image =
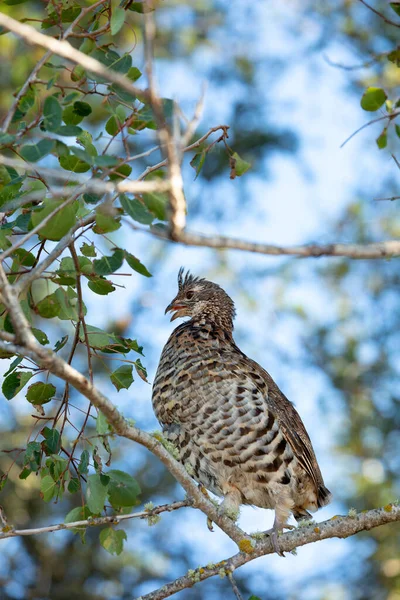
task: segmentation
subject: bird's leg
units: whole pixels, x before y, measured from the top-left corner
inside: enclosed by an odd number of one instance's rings
[[[222,491],[224,495],[224,498],[218,509],[219,513],[227,516],[234,521],[238,519],[240,512],[239,508],[242,503],[242,494],[238,488],[233,485],[229,483],[225,483],[222,487]]]
[[[283,532],[283,529],[291,529],[289,530],[295,529],[295,526],[289,525],[286,523],[281,523],[275,516],[273,527],[267,530],[262,533],[267,536],[270,536],[271,540],[274,550],[279,556],[284,557],[284,553],[280,549],[278,541],[278,537],[279,533]]]
[[[272,528],[264,532],[264,534],[270,536],[274,551],[280,556],[285,557],[284,553],[281,550],[278,543],[278,537],[279,533],[283,532],[283,529],[295,529],[293,525],[288,525],[287,521],[293,506],[293,502],[288,495],[278,497],[275,507],[275,516],[274,523]]]

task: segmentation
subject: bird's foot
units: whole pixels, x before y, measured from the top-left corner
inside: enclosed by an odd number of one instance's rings
[[[263,535],[270,537],[271,541],[273,547],[275,552],[281,557],[285,557],[285,555],[279,546],[278,540],[278,536],[282,533],[284,529],[292,530],[296,528],[295,526],[286,524],[285,525],[281,525],[275,522],[272,528],[263,532]]]

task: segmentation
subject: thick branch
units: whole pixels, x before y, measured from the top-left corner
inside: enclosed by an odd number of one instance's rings
[[[382,508],[375,509],[359,513],[354,516],[341,517],[335,517],[322,523],[314,524],[296,529],[279,537],[279,545],[282,551],[291,552],[300,546],[331,538],[346,538],[361,532],[386,524],[400,521],[400,505],[388,505]],[[148,594],[141,596],[139,600],[162,600],[186,588],[192,587],[196,583],[217,575],[223,575],[233,571],[244,564],[257,558],[274,552],[270,539],[268,538],[256,542],[253,552],[249,553],[240,552],[233,556],[214,565],[205,566],[190,572],[186,575]]]

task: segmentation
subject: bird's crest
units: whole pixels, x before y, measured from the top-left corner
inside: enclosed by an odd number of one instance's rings
[[[182,289],[189,285],[191,285],[195,283],[198,283],[205,280],[198,277],[194,277],[188,270],[184,276],[184,267],[179,268],[178,277],[178,287],[179,291],[182,291]]]

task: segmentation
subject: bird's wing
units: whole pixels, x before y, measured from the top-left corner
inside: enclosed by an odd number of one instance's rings
[[[323,479],[313,448],[312,444],[304,425],[299,415],[293,405],[280,390],[271,377],[262,367],[239,351],[242,356],[241,365],[245,374],[252,379],[257,386],[262,392],[268,408],[279,421],[282,433],[294,452],[298,460],[304,469],[311,478],[314,483],[317,492],[319,505],[322,506],[329,502],[330,492],[325,488]]]

